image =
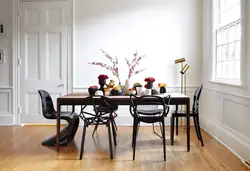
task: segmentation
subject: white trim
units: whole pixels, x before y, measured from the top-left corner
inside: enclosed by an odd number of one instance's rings
[[[250,154],[250,140],[246,137],[234,131],[230,128],[220,123],[214,119],[209,117],[208,118],[209,114],[205,113],[202,113],[204,114],[200,116],[201,122],[201,127],[213,137],[227,148],[239,158],[242,159],[240,160],[246,159],[247,155],[245,154]],[[244,151],[244,154],[241,154],[242,151]],[[238,144],[234,146],[232,144]],[[228,145],[231,144],[232,146]]]
[[[67,92],[69,93],[73,92],[73,64],[72,66],[73,60],[73,46],[74,48],[73,39],[74,31],[73,27],[74,27],[73,23],[74,11],[73,9],[74,5],[74,0],[68,0],[69,5],[68,12],[69,15],[67,16],[69,17],[68,20],[68,49],[67,66]]]
[[[12,29],[13,32],[12,37],[13,35],[12,42],[13,40],[12,47],[12,62],[13,60],[12,67],[12,84],[13,88],[12,97],[12,101],[13,121],[13,125],[18,125],[19,121],[18,120],[18,114],[17,112],[19,93],[20,88],[19,90],[20,85],[18,77],[18,72],[20,67],[17,65],[17,61],[20,53],[19,52],[19,0],[14,0],[13,3],[13,25]]]
[[[236,82],[236,83],[233,81],[221,79],[216,78],[216,49],[215,44],[216,46],[215,34],[216,30],[214,26],[215,22],[215,14],[214,9],[216,9],[215,6],[215,0],[212,0],[210,4],[211,6],[210,11],[211,23],[210,30],[212,34],[211,35],[211,52],[212,57],[211,70],[210,81],[208,82],[217,83],[225,84],[235,86],[245,86],[247,83],[247,78],[246,74],[247,68],[247,62],[246,64],[247,58],[246,52],[247,50],[246,40],[247,30],[247,9],[246,11],[247,5],[247,1],[245,0],[241,0],[241,19],[240,17],[241,25],[241,48],[240,63],[241,61],[240,70],[240,82]]]
[[[222,84],[236,87],[243,87],[243,86],[242,82],[238,81],[232,81],[224,79],[216,79],[214,80],[209,80],[210,83]]]
[[[226,91],[220,91],[223,89],[218,90],[214,88],[203,87],[204,90],[207,91],[213,91],[219,93],[228,95],[240,98],[244,98],[245,99],[250,100],[250,96],[245,96],[234,93],[229,93]],[[224,83],[219,83],[222,84]]]

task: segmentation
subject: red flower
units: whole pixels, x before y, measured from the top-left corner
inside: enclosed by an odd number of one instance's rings
[[[147,84],[145,84],[144,87],[147,88]]]
[[[104,80],[110,78],[106,75],[102,75],[102,74],[98,76],[99,81],[100,80]]]
[[[99,88],[95,85],[93,86],[88,87],[94,89],[95,89]]]
[[[144,81],[147,82],[155,82],[155,79],[152,77],[147,77],[149,78],[145,78]]]

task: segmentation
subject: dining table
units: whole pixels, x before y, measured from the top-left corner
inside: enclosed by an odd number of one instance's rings
[[[90,95],[89,94],[88,92],[76,92],[64,95],[57,98],[57,112],[56,133],[56,148],[58,152],[60,149],[59,141],[60,135],[60,120],[61,106],[72,106],[74,111],[75,106],[79,105],[92,105],[92,101],[91,101],[86,98]],[[175,105],[178,110],[178,105],[186,106],[185,110],[186,114],[186,132],[187,152],[191,151],[190,150],[190,98],[186,95],[179,93],[162,93],[164,94],[160,94],[156,95],[166,99],[169,94],[171,98],[169,106],[170,105]],[[112,99],[119,105],[124,105],[129,106],[131,102],[130,101],[130,96],[128,95],[120,95],[118,96],[107,96],[107,97]]]

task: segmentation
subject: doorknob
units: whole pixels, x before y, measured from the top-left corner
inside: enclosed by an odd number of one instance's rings
[[[64,87],[64,84],[60,84],[60,85],[57,86],[59,87]]]

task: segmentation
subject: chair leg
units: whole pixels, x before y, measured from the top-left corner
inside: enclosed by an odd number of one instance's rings
[[[138,124],[136,121],[135,126],[134,132],[135,132],[133,139],[134,137],[133,143],[134,141],[133,146],[133,160],[135,160],[135,155],[136,145],[137,131]]]
[[[113,119],[115,118],[112,118],[111,123],[113,135],[114,145],[116,146],[117,145],[116,136],[116,132],[114,124],[114,120]]]
[[[113,121],[116,131],[118,130],[115,120],[115,118],[113,118]]]
[[[203,147],[204,145],[201,133],[199,121],[199,117],[198,114],[196,118],[197,124],[197,126],[200,137],[200,140]]]
[[[136,133],[135,126],[135,118],[133,118],[133,126],[132,139],[132,148],[134,145],[134,138]]]
[[[176,117],[176,135],[178,135],[178,123],[179,119],[176,115],[175,119]]]
[[[162,131],[163,145],[164,159],[165,162],[166,160],[166,149],[165,136],[165,122],[163,117],[162,126]]]
[[[174,118],[172,115],[171,120],[171,132],[170,130],[171,138],[171,145],[174,145]]]
[[[82,160],[82,158],[84,147],[85,140],[86,130],[87,125],[85,121],[83,128],[82,139],[81,145],[80,156],[80,160]]]
[[[97,130],[99,123],[99,117],[93,131],[92,136],[94,136],[94,135]]]
[[[193,115],[194,124],[196,132],[198,139],[199,141],[200,139],[200,137],[197,126],[197,122],[196,119],[197,121],[196,115]]]
[[[110,155],[110,159],[113,159],[113,155],[112,142],[111,136],[113,136],[111,134],[110,123],[109,121],[107,127],[108,125],[108,133],[109,141]]]

